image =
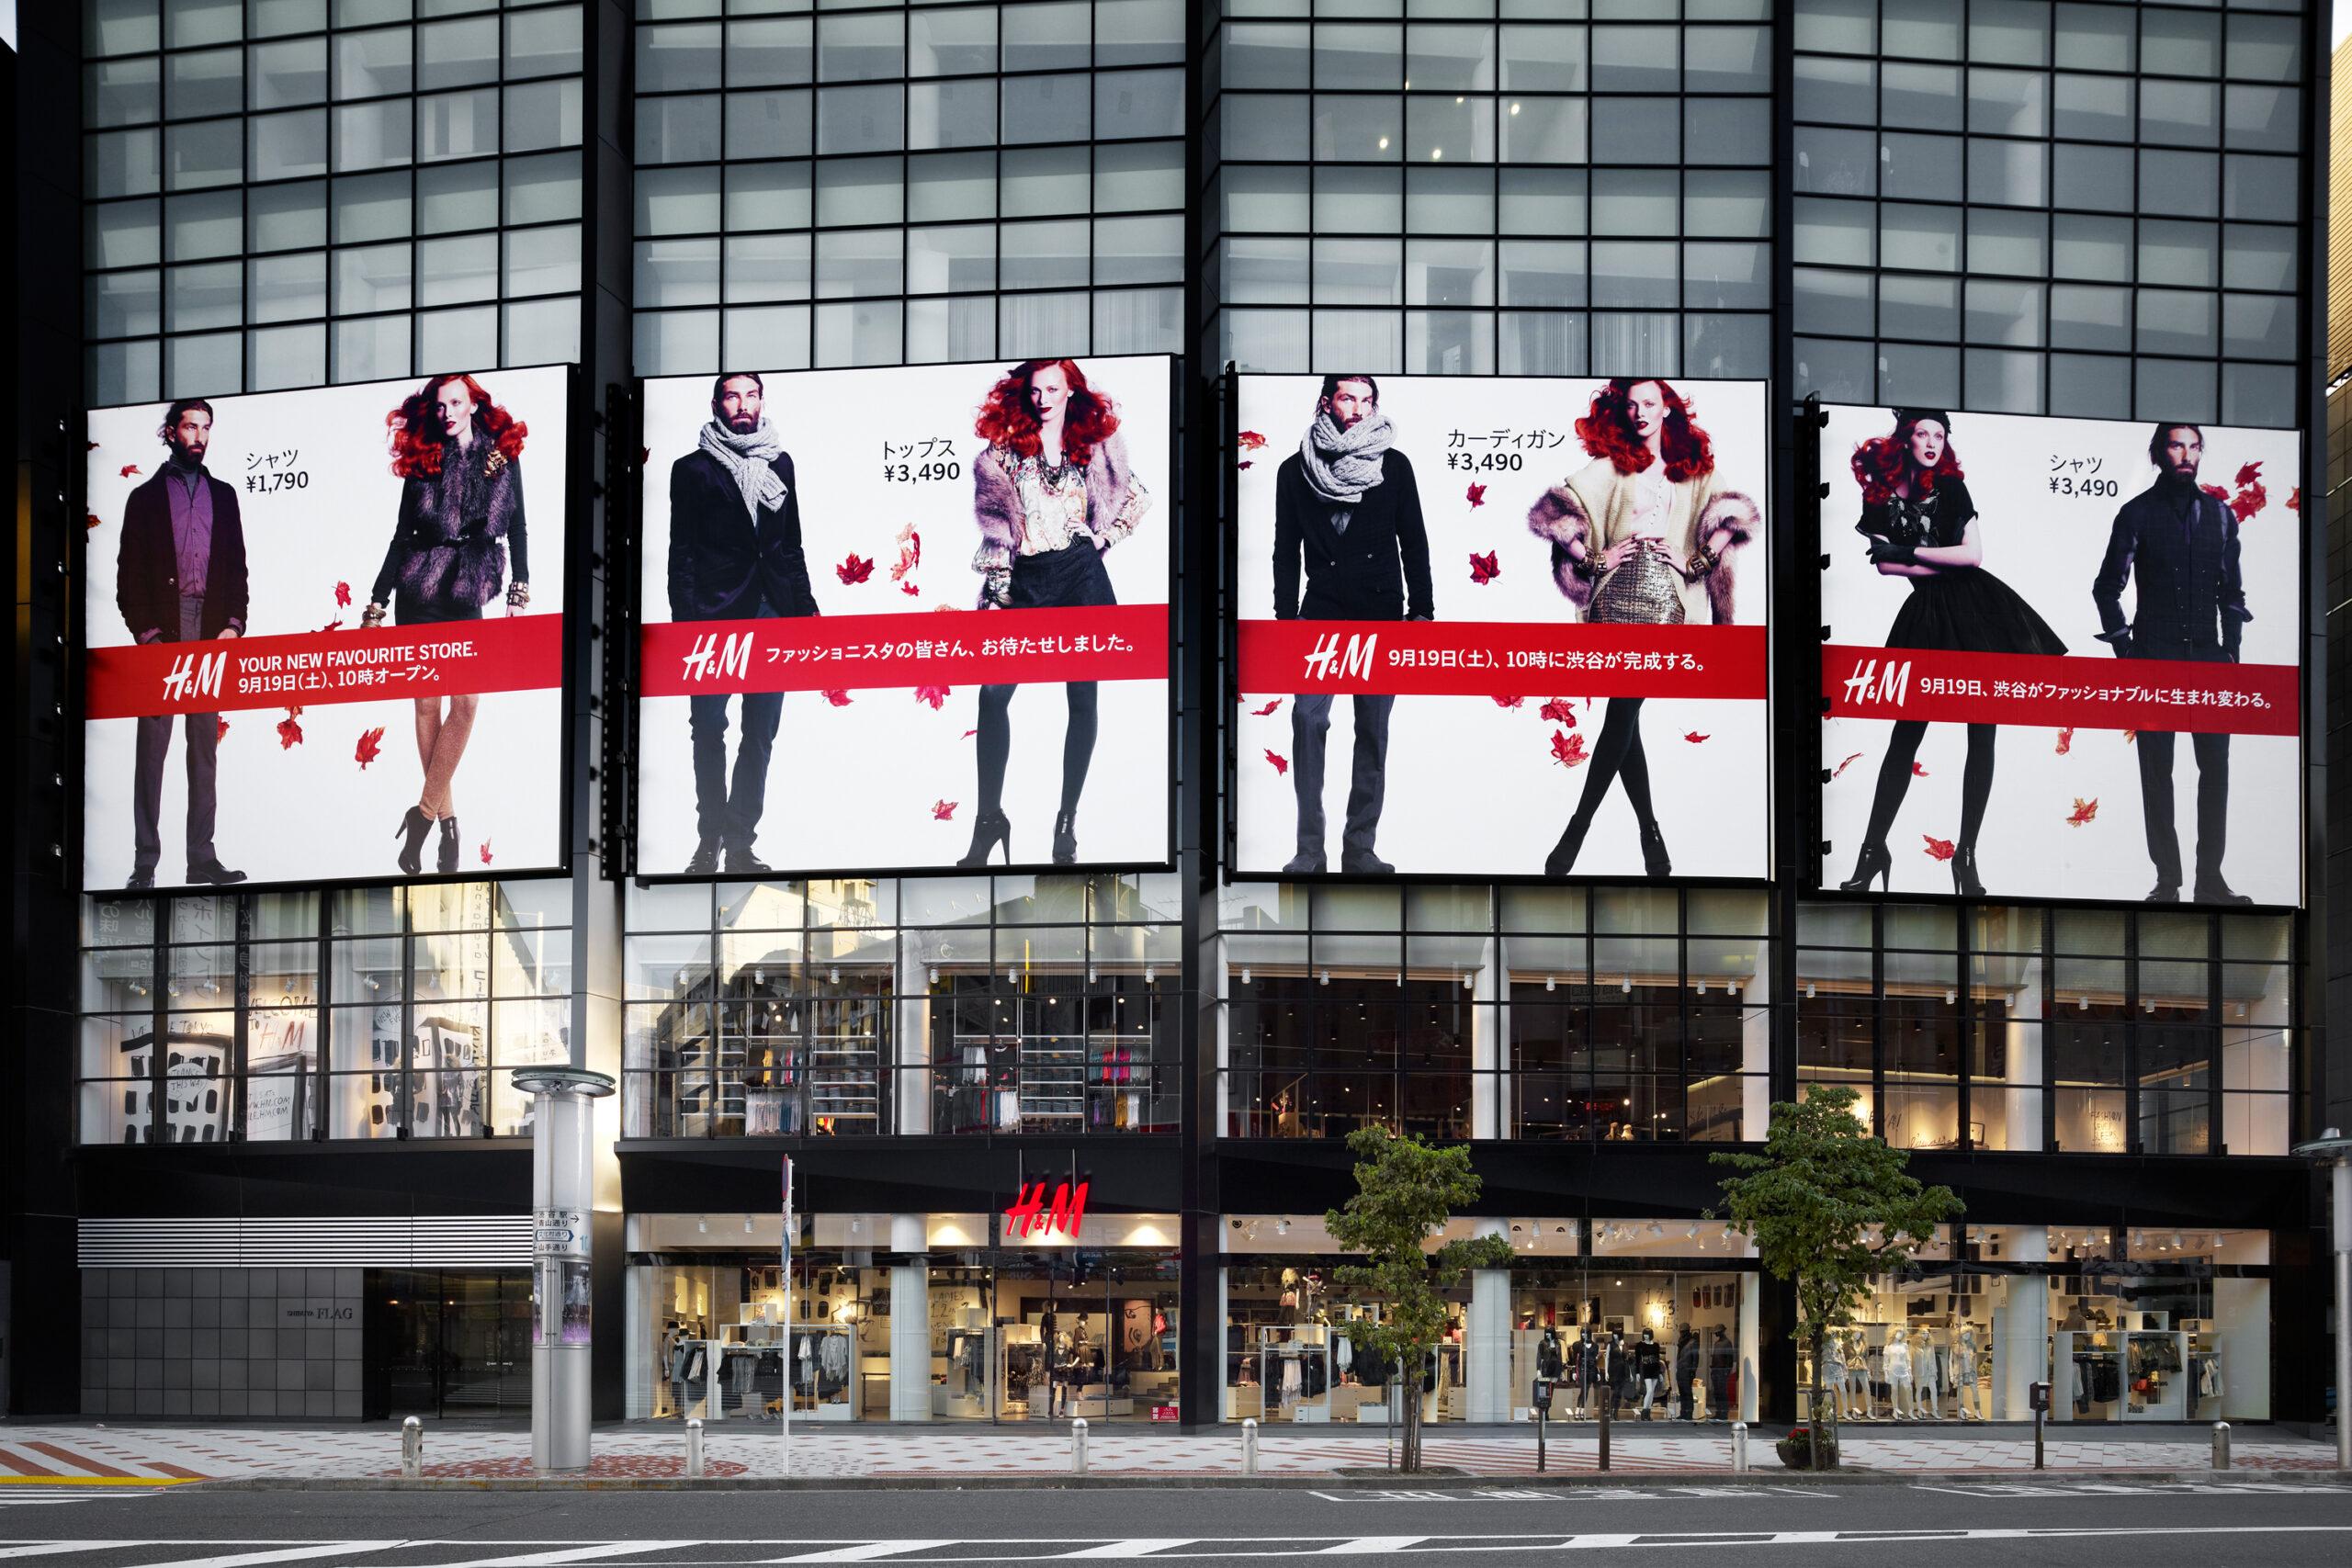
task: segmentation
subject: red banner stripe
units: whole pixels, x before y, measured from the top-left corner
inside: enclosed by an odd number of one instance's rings
[[[2294,736],[2301,732],[2299,671],[2295,666],[2066,656],[2004,655],[1830,644],[1822,648],[1822,687],[1829,716],[2054,728]]]
[[[85,716],[93,719],[328,705],[397,698],[558,688],[561,685],[563,615],[552,613],[373,629],[345,629],[191,642],[164,642],[88,649]]]
[[[1165,680],[1170,669],[1169,608],[1159,604],[1071,608],[785,617],[648,624],[641,636],[640,695],[648,698],[708,694],[964,686],[1033,682]]]
[[[1375,694],[1408,695],[1654,697],[1760,701],[1769,692],[1768,636],[1765,626],[1599,625],[1573,623],[1244,620],[1238,626],[1238,685],[1244,694]]]

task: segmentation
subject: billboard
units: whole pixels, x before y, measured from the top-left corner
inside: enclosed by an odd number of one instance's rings
[[[637,871],[646,876],[956,866],[1162,863],[1170,857],[1170,586],[1174,539],[1170,454],[1172,362],[1163,355],[664,378],[645,383]]]
[[[131,405],[87,414],[83,879],[90,889],[523,873],[563,865],[563,626],[571,372],[559,366]]]
[[[1235,387],[1234,657],[1230,800],[1236,875],[1762,876],[1768,875],[1768,407],[1762,382],[1245,375]]]
[[[1822,859],[1825,886],[2005,897],[2292,905],[2300,895],[2301,436],[2289,431],[1832,406],[1823,434]]]

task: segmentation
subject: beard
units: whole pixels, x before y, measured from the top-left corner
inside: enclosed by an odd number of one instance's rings
[[[733,434],[747,434],[754,433],[762,421],[758,415],[739,413],[723,419],[726,427]]]

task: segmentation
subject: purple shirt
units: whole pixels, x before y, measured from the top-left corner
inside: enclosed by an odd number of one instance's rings
[[[162,469],[174,540],[178,595],[184,600],[203,598],[208,586],[213,527],[213,506],[207,473],[200,464],[188,468],[168,460]],[[141,635],[140,641],[152,641],[162,635],[162,627]],[[243,621],[232,618],[226,625],[242,635]]]

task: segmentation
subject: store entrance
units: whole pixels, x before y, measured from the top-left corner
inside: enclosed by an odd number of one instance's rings
[[[529,1275],[520,1270],[474,1273],[387,1269],[368,1272],[368,1417],[397,1419],[411,1414],[439,1418],[490,1418],[528,1416],[531,1393]]]

